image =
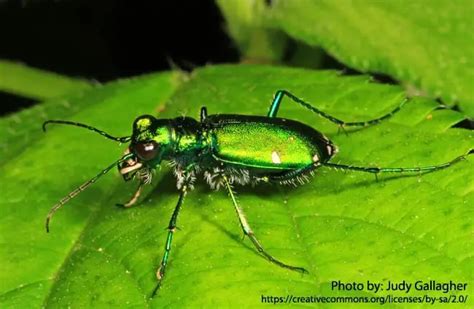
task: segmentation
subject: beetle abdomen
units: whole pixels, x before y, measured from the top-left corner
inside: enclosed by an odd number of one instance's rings
[[[297,170],[320,161],[326,162],[333,154],[334,148],[331,142],[320,133],[312,128],[298,122],[286,119],[255,116],[241,116],[237,119],[232,115],[210,115],[207,120],[212,127],[211,131],[213,154],[218,160],[245,168],[280,171]]]

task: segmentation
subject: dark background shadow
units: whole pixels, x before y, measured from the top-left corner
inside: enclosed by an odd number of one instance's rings
[[[157,71],[170,69],[173,63],[185,69],[212,63],[235,62],[239,60],[238,51],[226,33],[224,20],[213,0],[190,1],[186,0],[162,1],[139,0],[135,1],[106,0],[22,1],[18,0],[8,1],[0,0],[0,58],[22,62],[28,65],[63,74],[97,80],[101,82]],[[34,101],[0,93],[0,111],[3,115],[31,105]]]

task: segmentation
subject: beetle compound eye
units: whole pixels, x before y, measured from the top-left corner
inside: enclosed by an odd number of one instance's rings
[[[135,151],[135,152],[139,158],[146,161],[151,160],[155,158],[157,154],[159,149],[159,144],[154,141],[149,141],[151,142],[139,143],[138,143],[133,146]]]

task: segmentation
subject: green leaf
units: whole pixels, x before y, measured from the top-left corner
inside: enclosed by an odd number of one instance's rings
[[[263,1],[238,1],[216,0],[227,22],[227,30],[237,44],[240,51],[248,61],[269,63],[280,61],[284,56],[288,39],[286,34],[279,30],[272,29],[266,25],[270,21],[267,9]]]
[[[1,269],[0,273],[1,307],[37,307],[47,302],[53,283],[57,280],[59,272],[67,265],[68,257],[77,248],[82,230],[87,230],[84,224],[101,203],[99,198],[101,194],[96,187],[87,192],[78,207],[74,207],[75,201],[68,205],[69,211],[63,213],[70,218],[63,219],[63,225],[53,227],[53,233],[49,235],[45,233],[43,225],[45,210],[60,197],[103,167],[111,159],[115,160],[122,152],[124,147],[83,130],[69,127],[50,127],[46,136],[41,130],[42,122],[50,117],[76,120],[94,124],[103,129],[120,136],[129,134],[132,119],[143,113],[156,113],[158,109],[162,108],[178,84],[178,76],[174,73],[160,73],[116,82],[82,93],[44,103],[7,118],[1,125],[9,124],[6,136],[2,134],[1,138],[7,155],[0,168],[5,173],[0,180],[2,195],[0,202],[2,217],[0,228],[0,251]],[[101,186],[105,189],[119,179],[112,177],[101,179]],[[114,199],[109,194],[107,200]],[[111,206],[108,201],[102,204]]]
[[[92,88],[92,83],[88,81],[64,76],[54,73],[29,67],[20,63],[4,60],[0,60],[0,91],[3,91],[38,100],[45,100],[61,96],[72,92]]]
[[[255,233],[269,252],[287,263],[308,268],[311,274],[303,276],[271,264],[258,254],[248,239],[241,241],[242,234],[230,200],[224,191],[213,192],[201,180],[195,190],[187,195],[178,223],[164,284],[157,297],[148,299],[156,281],[155,272],[163,251],[167,225],[178,197],[174,178],[165,164],[154,178],[155,188],[150,187],[139,206],[127,210],[112,206],[129,198],[136,185],[122,182],[116,171],[110,173],[59,211],[52,222],[50,235],[44,232],[44,216],[56,201],[119,157],[124,148],[100,136],[78,128],[57,126],[51,129],[35,143],[0,167],[1,200],[0,307],[103,307],[107,306],[134,307],[256,307],[262,304],[262,296],[348,296],[385,296],[387,293],[331,291],[331,281],[354,282],[373,282],[430,280],[468,282],[469,290],[452,294],[472,294],[472,227],[474,187],[472,157],[445,170],[411,177],[380,175],[378,183],[371,175],[341,172],[320,167],[311,183],[296,188],[265,185],[256,187],[236,187],[239,200]],[[158,105],[167,102],[160,110],[160,117],[198,116],[200,106],[207,105],[209,113],[266,114],[274,92],[278,89],[286,89],[325,111],[348,121],[374,118],[388,112],[403,99],[404,93],[397,87],[373,83],[365,76],[343,77],[332,71],[314,71],[262,66],[228,66],[197,69],[188,81],[179,85],[176,91],[169,75],[150,76],[147,84],[121,88],[107,85],[71,102],[89,101],[89,96],[103,94],[103,103],[87,105],[69,119],[95,125],[115,135],[126,135],[135,116],[141,113],[156,114]],[[383,124],[338,135],[336,126],[285,99],[279,116],[301,121],[321,130],[338,145],[340,151],[334,162],[371,166],[422,166],[444,163],[473,149],[472,131],[449,128],[463,116],[450,110],[436,110],[437,103],[424,99],[414,99],[399,113]],[[408,295],[444,296],[442,292],[411,291]],[[394,292],[395,296],[407,296],[405,292]]]
[[[234,36],[238,44],[252,42],[253,31],[263,36],[263,28],[269,32],[283,31],[292,38],[313,46],[322,47],[341,62],[362,72],[375,72],[387,74],[395,79],[416,87],[431,96],[440,97],[446,102],[458,103],[465,114],[474,118],[474,93],[473,89],[474,71],[474,39],[472,30],[474,26],[474,7],[470,0],[450,1],[364,1],[346,2],[326,0],[315,1],[311,0],[280,0],[265,8],[262,1],[218,1],[229,24],[230,34]],[[285,50],[279,43],[276,50]],[[243,52],[250,49],[243,45]]]

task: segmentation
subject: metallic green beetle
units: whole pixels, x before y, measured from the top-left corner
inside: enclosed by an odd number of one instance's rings
[[[376,175],[383,172],[428,172],[446,168],[465,157],[461,156],[447,163],[434,166],[406,168],[392,168],[362,167],[332,163],[328,162],[336,154],[337,149],[329,139],[311,127],[293,120],[277,117],[278,110],[284,96],[288,97],[294,102],[336,124],[341,128],[352,126],[364,127],[376,124],[398,112],[407,101],[403,100],[399,106],[389,113],[376,119],[360,122],[345,122],[325,113],[307,103],[285,90],[278,90],[275,95],[267,116],[221,115],[208,115],[205,107],[201,108],[200,121],[187,117],[171,119],[158,119],[149,115],[140,116],[134,121],[132,135],[125,137],[115,137],[95,128],[81,123],[59,120],[49,120],[43,124],[43,130],[47,124],[52,123],[80,126],[96,132],[108,138],[122,143],[131,142],[124,156],[59,201],[49,212],[46,221],[46,228],[49,232],[49,222],[53,214],[68,201],[109,171],[116,165],[126,181],[135,178],[139,180],[139,187],[131,199],[122,206],[129,207],[136,202],[144,184],[150,183],[152,171],[164,161],[168,161],[172,164],[177,181],[177,187],[180,193],[178,201],[168,226],[168,235],[162,260],[157,272],[158,283],[152,295],[158,290],[164,277],[169,257],[173,235],[176,229],[177,218],[187,192],[192,190],[197,175],[202,174],[206,182],[214,189],[225,188],[229,194],[245,235],[249,237],[259,253],[273,263],[285,268],[306,273],[304,268],[286,264],[265,251],[249,225],[242,209],[237,202],[233,188],[234,184],[243,185],[261,183],[259,182],[297,185],[306,181],[315,169],[322,167],[328,167],[372,173]]]

